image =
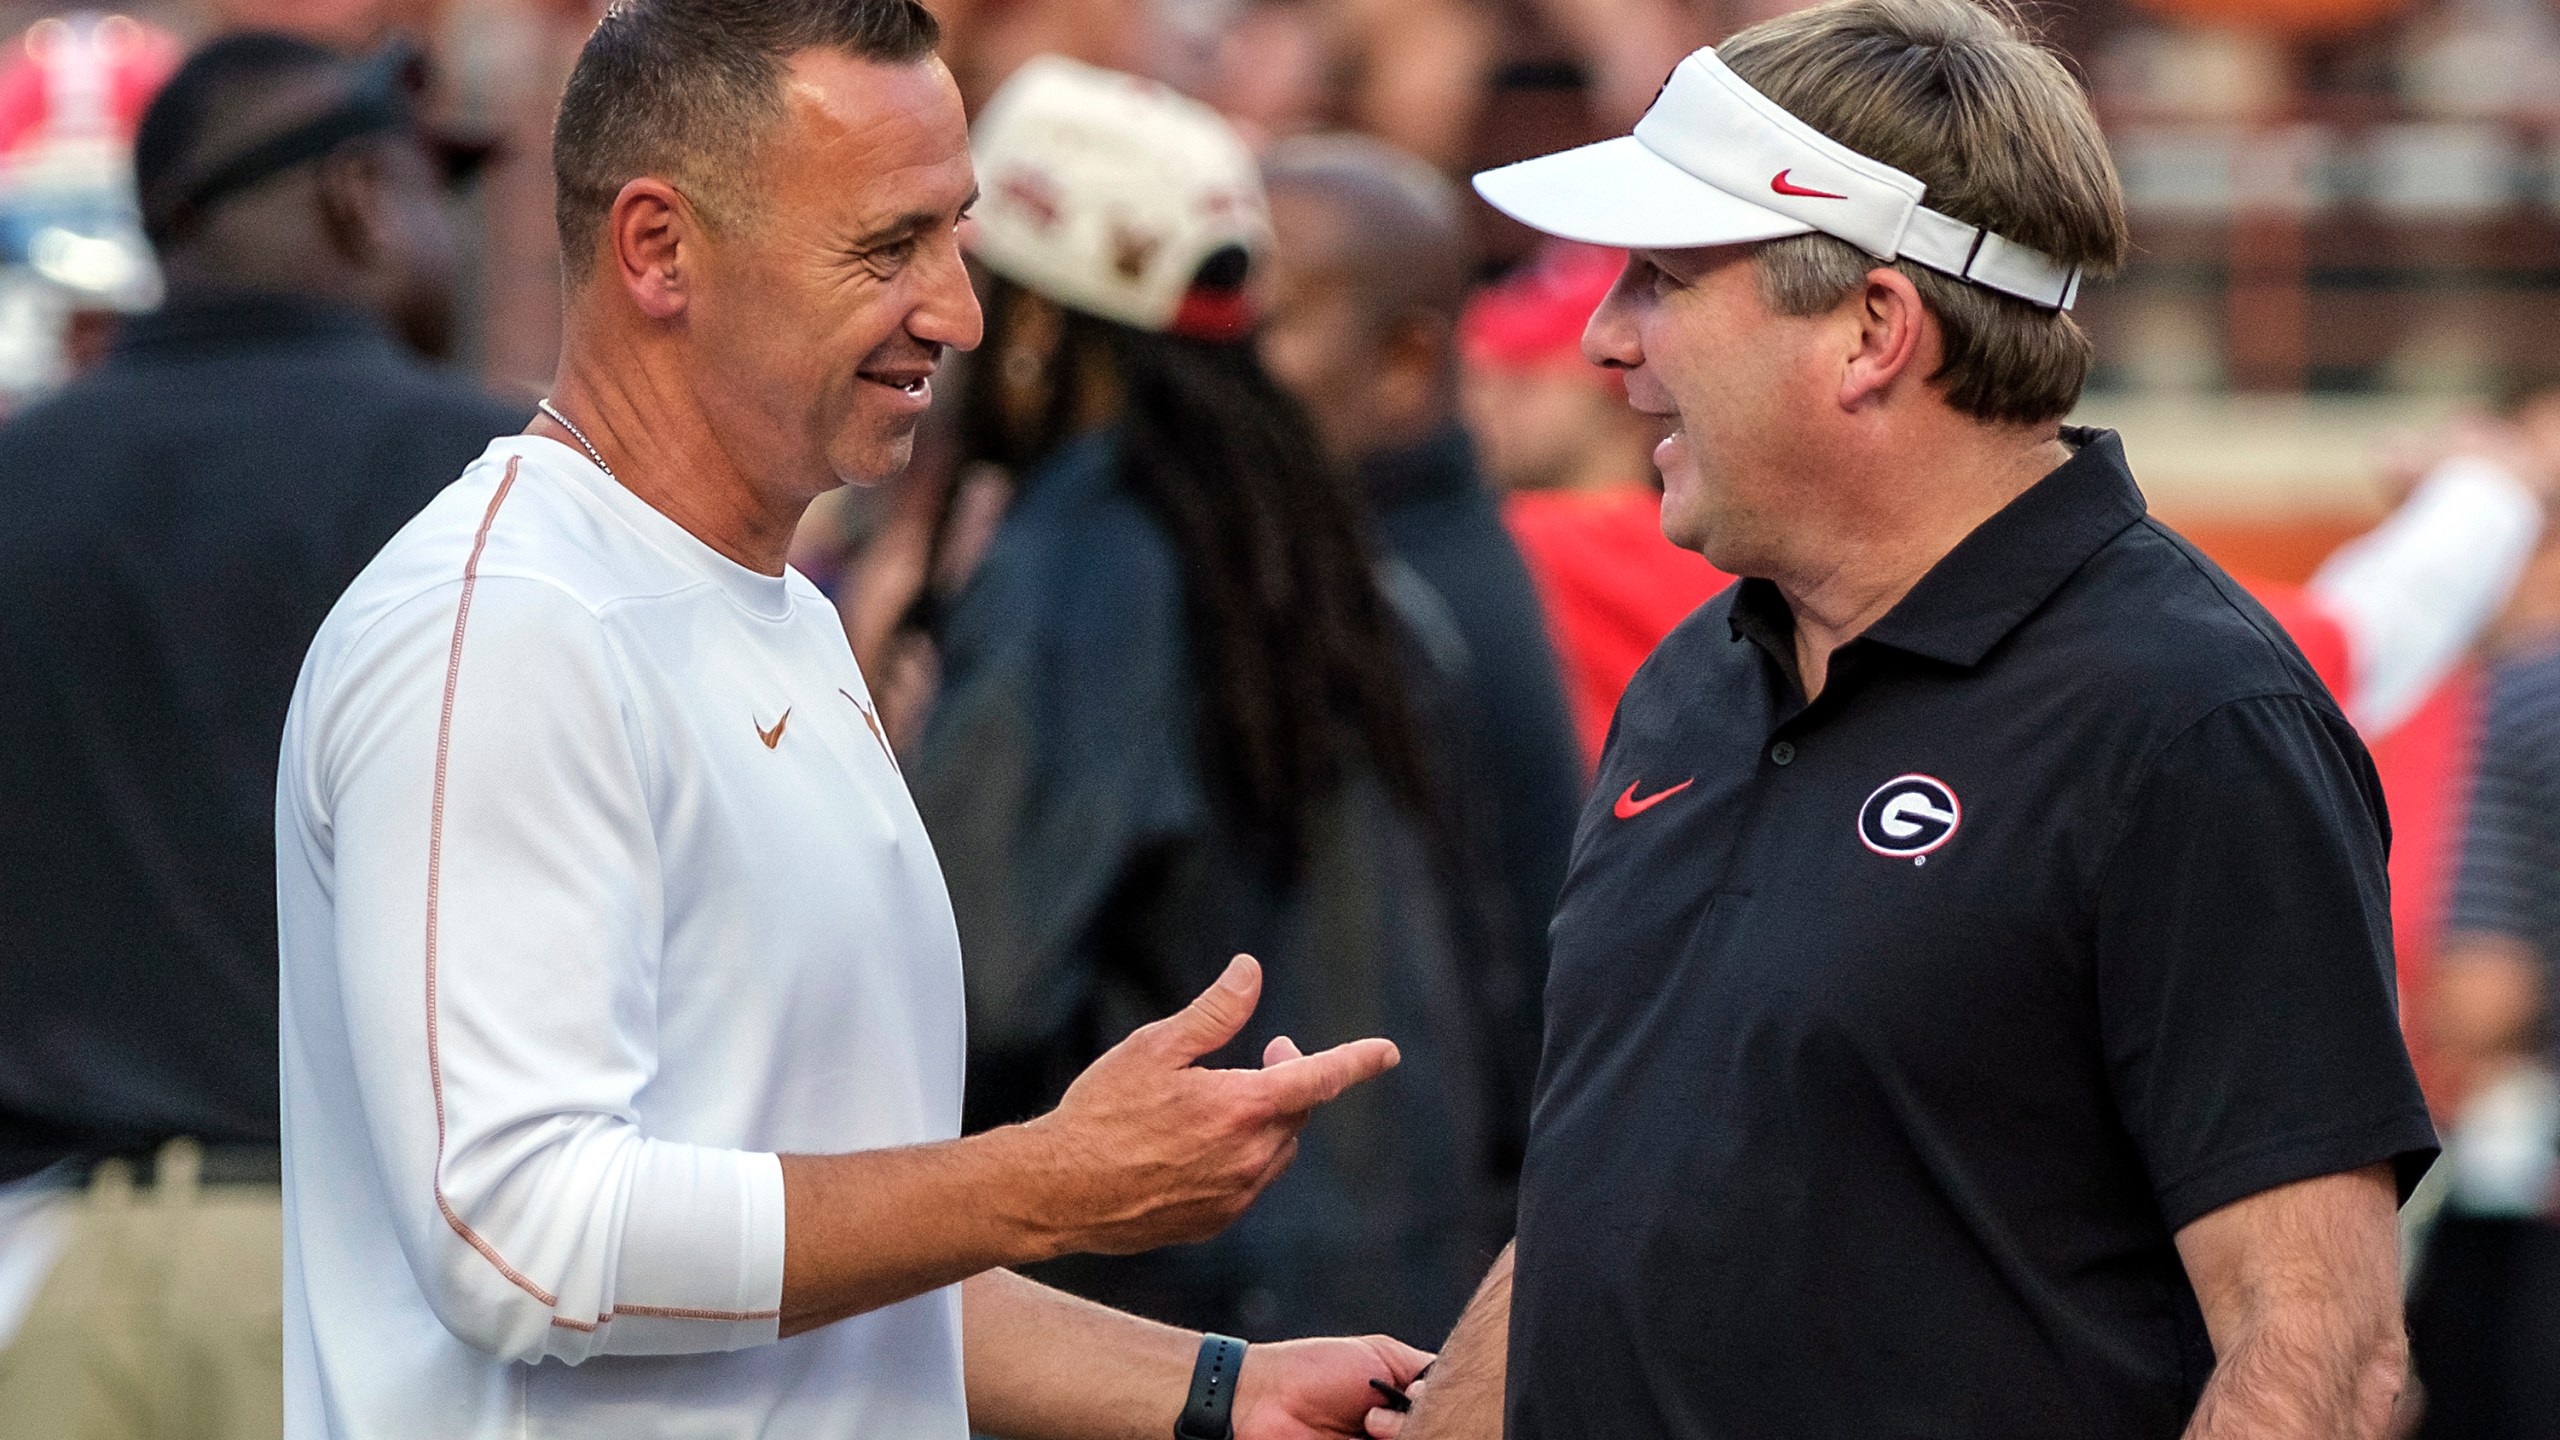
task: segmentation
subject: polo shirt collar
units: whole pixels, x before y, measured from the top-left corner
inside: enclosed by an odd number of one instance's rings
[[[2126,463],[2118,434],[2104,430],[2064,426],[2060,437],[2075,448],[2075,454],[1974,530],[1923,576],[1908,594],[1858,638],[1961,667],[1972,667],[2040,606],[2108,542],[2148,512]],[[1731,623],[1736,640],[1792,635],[1792,617],[1773,583],[1747,579],[1736,596]]]
[[[131,317],[122,323],[112,350],[119,357],[156,358],[231,351],[259,345],[344,341],[388,343],[388,335],[379,319],[352,304],[310,296],[273,292],[238,292],[223,295],[179,298],[157,312]]]

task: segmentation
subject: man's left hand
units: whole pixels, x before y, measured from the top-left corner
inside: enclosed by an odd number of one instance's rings
[[[1434,1357],[1384,1335],[1353,1338],[1315,1338],[1250,1346],[1241,1370],[1233,1420],[1236,1440],[1312,1440],[1316,1437],[1353,1437],[1365,1435],[1364,1419],[1380,1398],[1369,1382],[1374,1378],[1402,1388],[1410,1383]]]

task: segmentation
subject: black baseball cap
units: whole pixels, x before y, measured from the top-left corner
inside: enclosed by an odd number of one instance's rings
[[[449,188],[465,186],[500,148],[495,138],[429,122],[420,112],[419,101],[428,89],[430,73],[425,54],[407,41],[395,40],[358,63],[353,84],[337,103],[321,113],[202,164],[186,181],[166,189],[141,172],[144,230],[156,244],[175,239],[223,201],[291,168],[320,158],[357,139],[376,134],[414,133],[437,163]],[[184,105],[189,69],[247,68],[225,63],[248,59],[247,50],[307,60],[329,58],[327,52],[292,37],[246,33],[219,40],[188,60],[152,106],[157,112],[165,100],[200,113],[200,105]],[[146,114],[137,144],[137,172],[150,171],[153,151],[184,148],[153,121],[169,117]]]

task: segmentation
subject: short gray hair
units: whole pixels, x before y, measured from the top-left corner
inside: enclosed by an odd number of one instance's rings
[[[2026,34],[2013,13],[1971,0],[1836,0],[1748,27],[1716,49],[1734,73],[1831,139],[1922,180],[1928,206],[2098,275],[2110,274],[2125,258],[2129,238],[2120,185],[2085,94],[2057,56]],[[1896,264],[1940,321],[1946,355],[1935,380],[1956,410],[1986,422],[2039,423],[2059,419],[2076,403],[2092,361],[2092,346],[2070,313],[2048,309],[1903,261]],[[1766,243],[1757,254],[1763,299],[1780,313],[1810,315],[1836,305],[1880,263],[1846,241],[1818,233]]]

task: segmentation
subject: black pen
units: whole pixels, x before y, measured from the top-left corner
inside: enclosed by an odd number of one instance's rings
[[[1406,1391],[1388,1382],[1372,1378],[1367,1382],[1383,1396],[1384,1407],[1398,1413],[1409,1413],[1412,1407],[1412,1399]],[[1426,1365],[1413,1377],[1416,1382],[1426,1378],[1436,1366],[1436,1359]]]

